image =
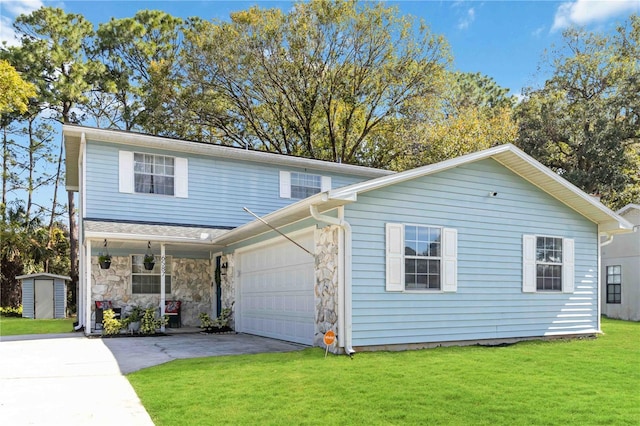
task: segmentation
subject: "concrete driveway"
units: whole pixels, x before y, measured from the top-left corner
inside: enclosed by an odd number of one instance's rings
[[[2,424],[16,425],[153,425],[152,421],[124,374],[177,359],[226,355],[301,350],[303,346],[280,341],[242,334],[212,335],[195,333],[153,337],[114,338],[110,339],[88,338],[75,334],[3,337],[0,343],[0,417]]]

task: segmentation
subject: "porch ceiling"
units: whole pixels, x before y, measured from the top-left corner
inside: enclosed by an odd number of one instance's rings
[[[102,246],[102,241],[107,239],[109,251],[115,255],[119,251],[145,253],[148,241],[152,243],[152,250],[159,255],[159,244],[164,243],[168,255],[200,256],[218,250],[221,246],[212,244],[212,240],[226,234],[229,230],[223,229],[155,224],[126,223],[120,222],[93,220],[83,220],[85,240],[94,240],[94,250],[98,251]]]

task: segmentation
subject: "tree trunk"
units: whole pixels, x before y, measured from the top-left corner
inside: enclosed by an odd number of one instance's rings
[[[70,270],[71,286],[70,284],[71,292],[71,300],[73,304],[75,304],[77,310],[78,303],[77,299],[79,279],[78,272],[78,236],[75,217],[76,210],[75,212],[74,191],[67,191],[68,197],[69,230],[70,250]]]

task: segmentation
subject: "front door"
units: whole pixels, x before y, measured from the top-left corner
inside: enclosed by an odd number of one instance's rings
[[[214,276],[215,278],[214,282],[215,286],[215,298],[216,308],[215,315],[218,316],[221,314],[222,308],[221,285],[221,256],[216,256],[216,267]]]
[[[54,280],[35,280],[34,284],[35,300],[35,313],[34,317],[37,319],[50,319],[54,318]]]

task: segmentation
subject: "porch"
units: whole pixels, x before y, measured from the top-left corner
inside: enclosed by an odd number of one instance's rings
[[[81,278],[79,299],[79,311],[87,334],[100,334],[99,313],[96,305],[104,302],[121,312],[124,319],[135,305],[144,308],[156,308],[159,316],[167,301],[180,301],[180,323],[165,330],[181,330],[175,326],[195,331],[200,324],[199,315],[204,312],[213,317],[217,316],[222,304],[222,292],[220,284],[215,282],[216,268],[220,267],[219,256],[211,242],[211,237],[227,232],[226,230],[176,226],[107,222],[85,220],[85,249],[81,258]],[[105,266],[104,258],[109,260]]]

